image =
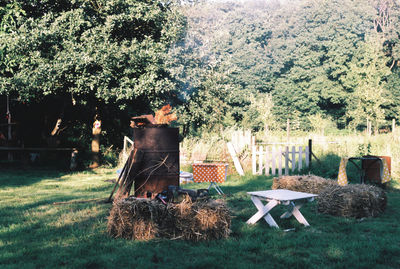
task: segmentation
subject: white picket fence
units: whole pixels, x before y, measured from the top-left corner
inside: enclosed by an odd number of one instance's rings
[[[284,170],[284,175],[289,175],[289,170],[293,172],[297,170],[298,171],[306,167],[308,168],[310,164],[309,159],[310,153],[308,145],[303,148],[302,146],[295,147],[295,146],[288,147],[290,146],[272,146],[252,145],[252,169],[253,175],[277,175],[282,176]]]

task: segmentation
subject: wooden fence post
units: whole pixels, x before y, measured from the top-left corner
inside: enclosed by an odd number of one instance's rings
[[[296,157],[296,151],[295,146],[292,146],[292,163],[291,161],[292,169],[291,169],[293,174],[294,170],[295,172],[296,164],[296,160],[295,155]]]
[[[263,146],[259,146],[259,169],[258,174],[261,175],[262,175],[263,171]]]
[[[276,173],[276,150],[275,146],[272,147],[271,162],[272,160],[271,167],[271,175],[274,175],[275,177]]]
[[[270,163],[272,160],[270,159],[272,154],[271,155],[271,150],[269,146],[266,146],[265,163],[265,175],[268,176],[269,176],[269,173]]]
[[[254,145],[252,145],[252,174],[255,175],[256,173],[257,157],[256,150],[256,146]]]
[[[285,175],[288,175],[289,173],[289,148],[288,146],[284,147],[286,148],[285,151]]]
[[[303,155],[302,146],[300,146],[299,149],[299,157],[298,161],[299,159],[298,166],[298,170],[301,171],[302,169],[302,161]]]

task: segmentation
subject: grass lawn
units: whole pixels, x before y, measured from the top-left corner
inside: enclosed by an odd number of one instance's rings
[[[177,240],[173,241],[160,239],[144,242],[113,239],[106,232],[107,218],[111,205],[98,202],[53,204],[55,202],[107,198],[114,184],[109,181],[116,178],[115,169],[104,169],[70,174],[61,172],[45,170],[21,170],[0,170],[0,268],[114,268],[257,268],[400,268],[400,190],[394,189],[388,190],[388,204],[386,212],[377,218],[357,220],[318,214],[316,210],[316,202],[308,203],[301,211],[312,227],[305,228],[292,219],[286,220],[278,219],[285,209],[279,207],[271,213],[283,228],[296,227],[295,231],[287,232],[270,228],[264,220],[251,227],[244,222],[255,213],[255,209],[246,191],[271,189],[272,177],[229,177],[227,182],[221,185],[227,195],[226,200],[233,214],[232,225],[232,233],[229,239],[196,243]],[[207,185],[185,185],[190,188],[203,188]]]

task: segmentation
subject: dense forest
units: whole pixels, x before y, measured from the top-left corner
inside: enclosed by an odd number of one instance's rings
[[[29,139],[37,141],[51,135],[59,119],[59,128],[56,133],[66,144],[90,140],[93,120],[102,119],[102,138],[105,145],[119,145],[129,128],[129,117],[151,113],[165,104],[171,104],[178,114],[178,123],[184,136],[236,126],[256,130],[284,128],[288,119],[293,123],[291,127],[306,130],[328,125],[334,128],[364,128],[368,119],[375,130],[385,126],[391,119],[398,119],[400,108],[400,2],[396,0],[282,0],[217,1],[117,0],[8,0],[0,2],[0,95],[1,123],[6,123],[6,95],[10,101],[10,112],[21,125],[30,127]]]
[[[187,113],[196,124],[213,126],[217,123],[226,125],[235,124],[258,130],[265,127],[282,128],[288,119],[306,129],[331,122],[338,128],[365,126],[367,118],[373,122],[373,127],[378,128],[388,120],[397,118],[399,106],[400,12],[400,2],[387,0],[371,1],[334,0],[330,1],[318,0],[277,1],[252,1],[217,3],[203,3],[183,8],[188,24],[186,37],[174,55],[179,60],[177,67],[186,92],[192,93],[186,105]]]

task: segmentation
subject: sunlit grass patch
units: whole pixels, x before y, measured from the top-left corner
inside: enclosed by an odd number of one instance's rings
[[[218,196],[214,189],[210,191],[213,198],[225,200],[232,214],[232,232],[229,239],[195,243],[186,241],[157,239],[144,242],[110,238],[106,231],[107,217],[112,204],[101,203],[110,195],[116,174],[114,169],[102,169],[88,172],[64,173],[53,171],[30,171],[25,174],[20,171],[9,171],[0,175],[0,261],[1,267],[20,268],[38,267],[43,268],[80,268],[91,267],[98,268],[121,267],[131,268],[140,266],[144,268],[194,268],[207,266],[211,268],[248,268],[257,267],[282,268],[336,268],[338,263],[344,267],[364,267],[377,264],[383,267],[399,267],[399,261],[400,249],[397,245],[400,229],[398,225],[400,194],[397,190],[388,189],[388,206],[385,212],[376,218],[359,220],[342,218],[319,214],[316,210],[316,201],[305,205],[301,211],[312,226],[303,228],[295,219],[282,220],[278,218],[285,208],[279,205],[271,213],[283,229],[271,229],[263,219],[254,225],[247,225],[246,221],[257,211],[246,192],[258,190],[271,189],[272,177],[246,175],[245,177],[229,176],[225,183],[219,184],[227,196]],[[184,188],[208,188],[208,183],[183,185]],[[288,232],[284,232],[284,228],[296,228]]]

